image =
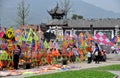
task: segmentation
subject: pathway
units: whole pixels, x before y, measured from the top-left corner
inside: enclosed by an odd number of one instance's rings
[[[100,64],[95,64],[93,61],[91,64],[87,64],[86,62],[79,63],[69,64],[70,66],[74,66],[78,68],[72,69],[73,70],[77,70],[84,69],[97,67],[102,66],[104,66],[116,64],[120,64],[120,61],[108,61],[106,62],[100,62]],[[2,77],[3,78],[22,78],[32,76],[43,74],[56,73],[54,72],[44,72],[46,73],[35,74],[29,75],[31,74],[23,75],[16,76]],[[120,76],[120,71],[109,71],[111,72]],[[62,71],[57,71],[60,72]]]

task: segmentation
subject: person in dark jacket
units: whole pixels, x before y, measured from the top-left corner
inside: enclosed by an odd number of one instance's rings
[[[95,47],[94,53],[95,57],[95,63],[99,64],[100,58],[100,50],[98,44],[96,42]]]
[[[15,50],[13,52],[13,57],[14,69],[18,69],[19,59],[19,57],[21,53],[21,49],[19,45],[15,45]]]

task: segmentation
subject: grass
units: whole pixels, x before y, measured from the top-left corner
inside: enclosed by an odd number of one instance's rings
[[[117,70],[115,71],[120,70],[120,65],[118,63],[117,65],[113,65],[105,66],[94,68],[91,69],[98,70]]]
[[[30,77],[28,78],[112,78],[116,75],[114,75],[108,72],[102,71],[88,70],[80,70],[78,71],[70,71],[57,73],[51,74],[42,75]]]
[[[79,70],[74,71],[70,71],[55,73],[49,74],[41,75],[30,77],[27,78],[113,78],[115,75],[109,72],[106,71],[109,70],[120,70],[120,65],[109,65],[111,66],[106,66],[94,68]]]

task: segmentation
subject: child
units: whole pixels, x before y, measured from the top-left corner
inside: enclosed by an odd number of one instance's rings
[[[63,55],[62,65],[67,65],[68,63],[67,62],[67,58],[64,56]]]
[[[92,56],[90,51],[89,50],[87,55],[88,57],[88,64],[92,62]]]

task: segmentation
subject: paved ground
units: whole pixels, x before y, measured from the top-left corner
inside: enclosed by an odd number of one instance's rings
[[[115,74],[119,76],[120,76],[120,71],[108,71]]]
[[[107,59],[114,61],[119,60],[120,62],[120,53],[118,54],[107,54]]]
[[[86,62],[82,62],[82,63],[74,63],[74,64],[69,64],[70,66],[73,66],[73,65],[77,67],[76,69],[74,69],[74,70],[87,69],[87,68],[94,68],[94,67],[99,67],[99,66],[107,66],[107,65],[120,64],[120,61],[107,61],[107,62],[100,62],[100,64],[96,64],[93,62],[91,64],[88,64]],[[9,77],[2,77],[2,78],[24,78],[25,77],[33,76],[33,75],[20,75],[20,76],[9,76]],[[111,72],[120,76],[120,71],[108,71]],[[47,72],[47,73],[34,74],[34,75],[40,75],[40,74],[49,74],[49,73],[54,73],[54,72]],[[72,70],[73,70],[73,69]],[[61,72],[61,71],[60,71]]]

